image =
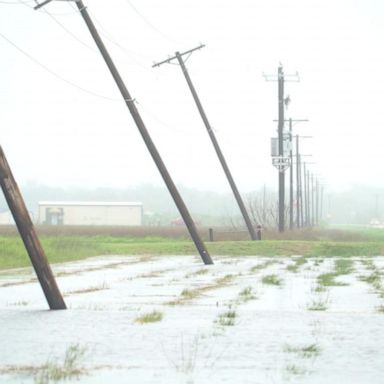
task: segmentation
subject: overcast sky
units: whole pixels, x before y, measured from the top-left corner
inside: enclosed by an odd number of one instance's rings
[[[176,183],[205,190],[229,191],[229,187],[181,71],[176,64],[152,68],[153,63],[203,43],[207,46],[191,55],[186,65],[239,189],[244,192],[266,185],[277,187],[277,172],[271,164],[270,137],[277,135],[277,82],[266,82],[262,74],[275,75],[280,61],[287,75],[299,72],[301,82],[286,82],[285,89],[292,99],[285,116],[310,121],[294,125],[294,133],[313,136],[302,141],[302,152],[313,155],[306,160],[316,162],[310,167],[331,188],[341,188],[357,182],[384,186],[382,163],[384,64],[384,3],[380,0],[198,0],[84,0],[126,84],[161,155]],[[32,181],[54,186],[125,187],[147,182],[160,185],[162,181],[130,115],[74,3],[69,1],[53,1],[37,12],[33,10],[34,0],[0,0],[0,109],[0,141],[20,185]]]

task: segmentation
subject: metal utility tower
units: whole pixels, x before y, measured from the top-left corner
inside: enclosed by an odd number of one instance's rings
[[[203,121],[215,150],[225,174],[229,183],[238,205],[243,217],[249,233],[252,240],[258,240],[257,235],[247,211],[244,203],[233,178],[212,128],[201,103],[186,67],[183,58],[183,56],[192,54],[191,53],[204,47],[204,45],[201,45],[192,49],[181,53],[176,51],[175,56],[154,64],[153,67],[158,67],[163,64],[169,63],[177,58],[177,60],[184,75],[198,110]]]
[[[198,251],[205,264],[214,264],[195,226],[195,224],[164,163],[136,107],[134,100],[131,96],[116,67],[103,42],[82,0],[75,0],[77,6],[107,66],[122,96],[151,155],[166,185],[185,223]]]

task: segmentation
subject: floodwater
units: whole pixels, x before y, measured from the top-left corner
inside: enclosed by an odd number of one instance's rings
[[[287,269],[300,257],[216,257],[214,265],[206,266],[195,256],[134,257],[109,256],[52,266],[68,307],[67,311],[49,311],[41,289],[30,269],[24,269],[0,272],[0,383],[38,383],[38,374],[48,362],[62,363],[65,352],[70,346],[77,345],[86,351],[78,363],[81,375],[66,382],[88,383],[272,383],[384,383],[384,377],[384,324],[384,300],[376,288],[361,279],[371,273],[373,265],[382,274],[384,266],[384,257],[354,257],[353,272],[335,278],[342,286],[319,287],[317,276],[334,270],[334,258],[309,258],[294,270]],[[160,321],[143,324],[137,321],[140,316],[155,310],[162,314]],[[264,277],[273,275],[275,281],[267,285]]]

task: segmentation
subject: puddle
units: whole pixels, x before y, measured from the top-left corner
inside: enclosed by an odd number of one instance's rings
[[[49,311],[40,287],[36,282],[32,282],[29,268],[0,274],[0,383],[37,383],[37,369],[50,361],[61,363],[68,348],[77,344],[87,351],[79,363],[82,371],[78,381],[82,383],[120,382],[149,383],[335,383],[384,383],[382,346],[384,341],[383,323],[384,317],[377,309],[384,301],[368,284],[358,278],[366,272],[364,265],[355,259],[353,272],[336,278],[345,285],[319,287],[317,276],[332,271],[335,259],[327,259],[320,263],[314,258],[298,266],[297,270],[287,269],[297,258],[280,257],[275,259],[249,256],[236,258],[234,264],[229,257],[216,257],[214,266],[203,266],[196,257],[188,256],[155,257],[143,259],[137,257],[107,256],[53,266],[59,285],[69,309],[65,311]],[[141,324],[136,321],[139,316],[149,315],[154,311],[161,314],[160,320]],[[265,275],[278,277],[279,284],[269,283],[262,282]],[[378,266],[384,265],[384,257],[369,258]],[[19,284],[6,286],[11,281]]]

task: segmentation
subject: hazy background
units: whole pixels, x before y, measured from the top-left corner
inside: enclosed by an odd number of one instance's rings
[[[188,190],[210,191],[219,195],[228,195],[230,190],[179,67],[171,64],[152,69],[153,62],[204,43],[207,47],[194,53],[187,62],[188,69],[239,188],[244,194],[258,191],[265,185],[271,190],[276,189],[277,172],[270,163],[270,137],[276,135],[277,101],[277,83],[265,81],[262,73],[276,75],[279,62],[283,64],[286,75],[299,71],[300,83],[286,83],[286,93],[292,100],[285,117],[308,118],[310,122],[294,125],[294,133],[314,136],[301,142],[302,153],[312,154],[311,171],[320,175],[326,186],[328,206],[337,201],[339,194],[360,191],[345,212],[356,218],[356,207],[364,198],[366,211],[375,212],[384,186],[384,173],[381,166],[384,119],[382,111],[384,52],[382,48],[384,5],[380,0],[162,0],[87,0],[86,5],[109,49],[175,182]],[[162,189],[163,183],[102,59],[97,51],[86,27],[73,1],[53,1],[41,10],[33,11],[34,1],[5,0],[0,2],[0,108],[0,141],[23,191],[42,185],[66,191],[100,189],[135,190],[143,184]]]

